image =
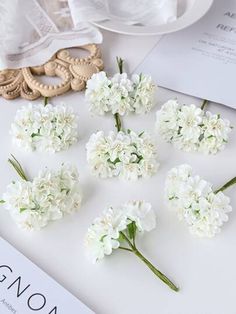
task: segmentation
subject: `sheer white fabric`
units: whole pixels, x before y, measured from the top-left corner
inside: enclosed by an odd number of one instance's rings
[[[0,0],[0,69],[9,68],[15,68],[38,65],[42,64],[51,58],[54,53],[60,49],[70,47],[92,43],[101,43],[102,39],[102,35],[96,28],[85,22],[76,23],[76,28],[73,22],[71,9],[68,5],[67,0]]]

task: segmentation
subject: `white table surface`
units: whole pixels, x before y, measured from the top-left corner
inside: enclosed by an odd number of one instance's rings
[[[28,174],[32,177],[44,166],[59,167],[60,163],[66,161],[75,163],[79,168],[84,195],[84,201],[81,210],[73,216],[68,216],[63,220],[53,223],[40,232],[27,233],[18,229],[3,206],[0,211],[0,235],[8,241],[92,309],[99,314],[235,314],[236,250],[236,187],[225,192],[230,196],[234,209],[230,216],[230,220],[224,226],[222,232],[213,239],[199,239],[191,236],[185,226],[178,221],[174,213],[168,211],[163,202],[163,186],[166,173],[171,167],[184,163],[190,163],[197,173],[213,183],[218,187],[236,174],[236,134],[233,130],[227,149],[213,157],[194,153],[185,153],[175,150],[172,146],[157,138],[161,166],[158,173],[153,178],[131,183],[124,183],[116,179],[102,180],[91,177],[86,162],[85,145],[92,133],[100,129],[107,131],[115,127],[112,116],[98,117],[91,117],[84,101],[84,94],[80,93],[68,93],[52,100],[54,104],[63,101],[72,106],[79,115],[79,122],[80,141],[67,151],[52,155],[22,152],[11,144],[9,129],[17,109],[27,101],[19,99],[10,102],[1,98],[0,132],[1,153],[0,158],[0,195],[4,192],[6,185],[17,176],[7,162],[8,154],[13,153],[24,166]],[[127,252],[117,251],[100,263],[95,265],[89,263],[85,257],[83,243],[86,231],[90,223],[102,210],[107,205],[118,204],[131,199],[144,199],[152,203],[158,217],[157,228],[153,231],[144,235],[138,242],[141,250],[150,260],[179,285],[181,289],[179,293],[173,292],[159,280],[134,256]],[[129,64],[129,69],[133,70],[158,39],[154,37],[132,37],[104,32],[104,42],[102,46],[106,68],[112,74],[115,70],[115,55],[122,56]],[[157,105],[147,116],[130,116],[123,119],[125,126],[141,132],[144,128],[152,133],[155,120],[155,112],[162,103],[172,97],[177,97],[182,102],[200,104],[200,100],[159,88]],[[236,127],[236,112],[226,107],[210,103],[209,109],[229,119]]]

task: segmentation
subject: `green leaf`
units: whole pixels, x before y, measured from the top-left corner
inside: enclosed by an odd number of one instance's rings
[[[142,159],[143,161],[143,156],[138,156],[138,164]]]
[[[137,229],[136,224],[133,220],[127,227],[129,237],[131,240],[135,239]]]
[[[179,127],[177,134],[180,135],[182,127]]]
[[[66,195],[68,195],[70,191],[70,189],[64,188],[62,188],[61,191],[62,192],[66,191]]]
[[[0,200],[0,204],[2,204],[6,202],[4,200]]]
[[[130,154],[137,156],[135,157],[137,157],[137,161],[133,162],[135,163],[139,163],[143,158],[143,156],[137,154],[137,153],[134,152]]]
[[[103,240],[106,236],[107,235],[103,235],[100,240],[100,242],[103,242]]]
[[[31,136],[33,138],[39,135],[35,133],[32,133]]]
[[[27,209],[28,208],[20,208],[20,213],[21,213]]]
[[[109,157],[108,162],[112,163],[114,165],[119,162],[120,162],[120,159],[118,157],[113,161],[111,161]]]
[[[204,134],[201,134],[199,137],[199,141],[202,141],[204,137]]]

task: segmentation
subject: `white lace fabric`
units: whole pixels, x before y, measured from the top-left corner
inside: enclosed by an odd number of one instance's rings
[[[54,53],[60,49],[93,43],[102,43],[102,36],[99,30],[84,21],[74,25],[72,16],[73,14],[67,0],[0,0],[0,69],[11,68],[17,68],[40,65],[44,63],[51,58]]]

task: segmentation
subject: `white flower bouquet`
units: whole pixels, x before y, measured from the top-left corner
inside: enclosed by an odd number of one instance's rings
[[[51,221],[61,219],[66,214],[70,214],[80,209],[82,197],[79,182],[78,170],[70,165],[63,164],[59,170],[55,171],[51,171],[47,169],[39,172],[38,176],[33,179],[32,181],[28,179],[23,169],[13,155],[9,161],[23,180],[19,181],[14,181],[8,185],[6,193],[5,192],[1,201],[5,206],[6,210],[8,210],[18,226],[25,230],[39,230],[47,225]]]
[[[177,212],[179,219],[185,221],[191,233],[201,237],[213,237],[220,231],[222,226],[228,219],[228,213],[233,209],[230,205],[230,199],[222,192],[228,187],[236,183],[236,177],[228,182],[220,188],[214,191],[211,183],[207,182],[197,175],[193,175],[192,168],[188,165],[181,165],[172,169],[168,173],[165,186],[165,197],[169,208]]]
[[[92,174],[98,177],[105,178],[117,176],[125,180],[136,180],[140,177],[149,177],[156,173],[159,164],[157,163],[156,156],[156,147],[149,134],[145,132],[138,134],[129,130],[127,131],[120,131],[117,133],[111,131],[106,137],[103,131],[99,131],[91,136],[86,146],[87,152],[87,160]]]
[[[108,78],[105,72],[94,73],[89,81],[88,79],[85,95],[89,105],[89,110],[94,114],[99,115],[103,115],[108,112],[117,113],[121,115],[124,115],[130,112],[141,114],[149,112],[154,104],[154,96],[156,87],[150,76],[142,74],[134,74],[129,80],[127,73],[123,73],[123,60],[118,58],[117,59],[120,73],[116,73],[112,78]]]
[[[206,104],[205,100],[201,108],[197,108],[194,104],[188,105],[181,105],[175,100],[170,100],[165,103],[159,111],[157,111],[156,128],[165,141],[172,143],[179,149],[189,152],[192,151],[199,151],[208,154],[215,154],[225,148],[225,145],[228,141],[229,133],[231,132],[232,128],[229,121],[220,117],[220,115],[213,114],[209,111],[205,112],[203,110]]]
[[[78,140],[77,122],[77,118],[71,107],[68,107],[63,104],[54,106],[45,102],[45,106],[41,104],[30,104],[19,109],[16,114],[15,119],[11,127],[11,134],[13,139],[13,143],[27,151],[33,151],[35,150],[43,152],[48,152],[52,153],[67,149]]]
[[[150,270],[174,291],[179,291],[178,287],[146,259],[138,249],[136,243],[136,234],[141,233],[148,232],[155,228],[156,224],[156,219],[155,214],[150,204],[144,201],[130,201],[118,207],[110,207],[104,210],[104,211],[100,217],[96,218],[88,230],[85,241],[85,244],[88,256],[93,263],[103,259],[106,255],[110,255],[115,250],[120,249],[134,254],[148,266]]]

